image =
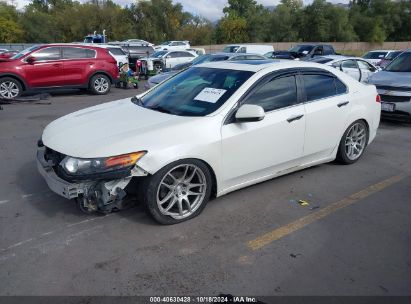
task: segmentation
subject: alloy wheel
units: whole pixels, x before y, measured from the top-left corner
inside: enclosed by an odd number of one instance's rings
[[[362,123],[358,122],[353,124],[349,130],[346,136],[345,141],[345,153],[347,157],[351,160],[355,160],[359,158],[363,152],[366,145],[367,133],[366,126]]]
[[[109,86],[108,80],[107,79],[103,77],[98,77],[94,82],[94,87],[96,91],[100,93],[104,93],[108,90]]]
[[[0,96],[3,98],[10,99],[14,98],[18,96],[20,92],[18,85],[14,82],[10,81],[6,81],[1,83],[0,84]]]
[[[192,164],[182,164],[173,168],[165,174],[160,183],[157,190],[157,204],[160,211],[163,215],[167,215],[175,219],[182,219],[190,216],[200,207],[205,197],[207,189],[207,184],[204,172],[198,167]]]

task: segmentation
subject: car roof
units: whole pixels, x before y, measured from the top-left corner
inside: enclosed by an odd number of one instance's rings
[[[335,60],[343,60],[352,59],[366,61],[364,58],[360,57],[351,56],[337,55],[323,55],[325,56],[321,56],[321,58],[327,58]]]
[[[262,55],[255,53],[237,53],[221,52],[218,52],[214,53],[206,54],[204,55],[221,56],[229,56],[230,58],[232,57],[248,55],[259,56],[263,57]]]
[[[389,52],[398,51],[396,50],[371,50],[373,51],[369,51],[368,53],[375,52]]]
[[[159,52],[173,53],[176,52],[184,52],[197,55],[195,52],[196,51],[184,50],[180,50],[176,49],[178,50],[170,50],[156,51]]]
[[[107,48],[120,48],[122,47],[118,45],[104,44],[96,44],[95,44],[82,43],[78,45],[81,45],[94,47]]]
[[[210,62],[197,65],[195,67],[205,67],[219,69],[239,70],[255,72],[275,67],[277,69],[293,68],[304,67],[319,68],[327,70],[326,66],[321,64],[301,61],[283,60],[268,59],[266,60],[255,60],[233,61],[219,61],[216,65],[216,62]]]
[[[70,46],[77,47],[98,47],[98,44],[94,44],[76,43],[52,43],[48,44],[38,44],[36,45],[42,48],[47,47]]]

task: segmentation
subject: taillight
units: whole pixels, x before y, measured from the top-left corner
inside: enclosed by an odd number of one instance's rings
[[[379,103],[381,102],[381,98],[379,94],[377,94],[376,97],[376,102]]]

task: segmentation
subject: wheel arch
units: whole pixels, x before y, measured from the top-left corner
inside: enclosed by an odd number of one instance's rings
[[[108,77],[112,85],[113,83],[114,85],[114,81],[111,75],[105,71],[101,70],[97,70],[99,71],[94,71],[93,73],[89,75],[88,80],[88,84],[90,87],[91,83],[91,79],[95,76],[99,74],[102,74]]]
[[[342,134],[341,137],[343,136],[348,127],[352,124],[357,121],[363,121],[365,123],[367,130],[368,139],[370,139],[370,124],[366,117],[360,116],[358,117],[353,118],[355,119],[351,119],[344,129]]]
[[[0,79],[3,78],[12,78],[18,81],[21,85],[23,90],[27,90],[28,89],[28,85],[27,84],[20,76],[10,73],[3,73],[5,74],[0,74]]]
[[[195,157],[184,157],[180,158],[174,159],[173,160],[163,164],[154,170],[148,170],[144,168],[146,166],[142,165],[142,169],[146,171],[149,175],[153,175],[157,173],[159,171],[166,166],[167,166],[176,162],[193,160],[202,162],[208,169],[212,178],[212,188],[211,195],[214,199],[217,196],[218,184],[217,176],[215,171],[212,165],[208,162],[203,159]],[[135,176],[137,177],[133,177],[133,179],[141,179],[141,176]]]

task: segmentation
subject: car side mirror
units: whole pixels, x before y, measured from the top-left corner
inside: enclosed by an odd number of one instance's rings
[[[26,61],[27,63],[32,64],[36,61],[35,57],[29,56]]]
[[[237,111],[235,115],[235,121],[238,122],[255,122],[263,120],[265,116],[265,112],[263,108],[262,107],[257,105],[245,104],[240,107]]]
[[[167,60],[168,59],[172,57],[169,55],[166,56]]]

